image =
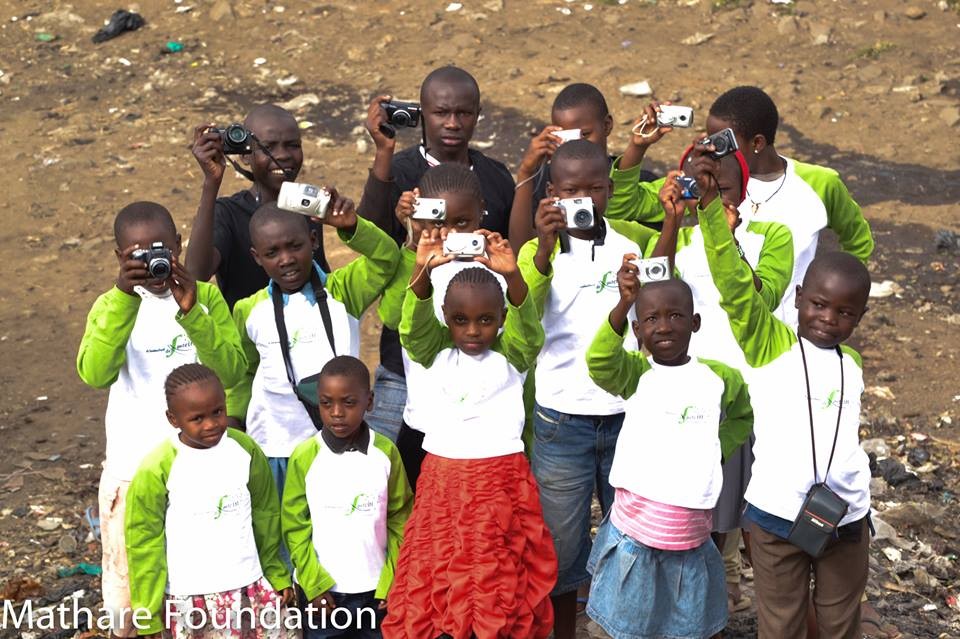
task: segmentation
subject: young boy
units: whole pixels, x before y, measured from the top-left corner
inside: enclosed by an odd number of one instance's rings
[[[250,168],[243,173],[253,184],[229,197],[217,197],[223,179],[226,162],[220,132],[211,131],[212,124],[198,125],[194,131],[193,153],[204,174],[200,203],[192,228],[186,261],[192,273],[200,280],[208,280],[215,274],[224,297],[231,309],[237,301],[254,293],[267,284],[268,276],[250,255],[249,222],[255,210],[262,204],[276,201],[282,181],[295,181],[303,164],[303,155],[300,130],[293,115],[281,107],[264,103],[250,111],[242,125],[257,138],[252,144],[252,154],[241,156],[242,163]],[[314,258],[325,273],[330,270],[325,257],[319,223],[311,222],[312,228],[318,232],[319,241],[314,251]]]
[[[307,618],[306,639],[341,636],[364,638],[381,637],[379,626],[393,579],[405,524],[414,503],[397,449],[387,438],[371,430],[363,419],[373,402],[368,370],[360,360],[349,356],[338,356],[325,363],[319,378],[317,390],[323,429],[298,445],[290,457],[281,514],[284,535],[296,572],[297,580],[315,611]],[[350,609],[355,625],[343,633],[328,623],[335,608]]]
[[[476,175],[481,185],[484,212],[480,226],[505,236],[509,233],[510,211],[514,196],[513,180],[506,166],[469,147],[481,110],[479,85],[468,72],[455,66],[443,66],[427,74],[420,88],[423,142],[394,154],[396,139],[385,136],[378,127],[387,121],[381,102],[391,99],[388,95],[377,96],[370,104],[365,126],[376,144],[376,155],[358,208],[361,214],[390,235],[399,246],[406,240],[407,230],[394,215],[401,193],[414,190],[429,167],[444,163],[456,163],[470,168]],[[395,329],[384,327],[380,340],[380,364],[375,373],[376,403],[368,418],[371,428],[385,434],[399,431],[401,424],[401,414],[406,401],[406,387],[399,337]]]
[[[217,287],[193,279],[179,262],[182,242],[169,211],[154,202],[136,202],[121,209],[114,221],[115,251],[120,267],[116,285],[97,299],[88,316],[77,359],[77,369],[82,381],[95,388],[111,387],[105,418],[106,452],[99,490],[99,511],[102,530],[103,604],[114,616],[112,632],[115,637],[136,637],[131,611],[124,529],[124,512],[127,489],[143,457],[167,437],[170,428],[165,418],[164,378],[176,367],[199,360],[213,369],[226,384],[239,382],[247,365],[237,332],[230,319],[229,311]],[[152,276],[149,262],[134,256],[137,250],[151,250],[158,243],[167,254],[154,256],[168,260],[169,274],[163,278],[162,261],[154,261]]]
[[[602,388],[625,399],[625,416],[609,478],[617,493],[608,519],[601,525],[591,558],[593,578],[588,613],[615,637],[711,637],[726,625],[727,609],[723,562],[711,539],[711,510],[717,502],[723,481],[721,465],[748,437],[754,420],[749,393],[739,372],[719,362],[688,356],[691,335],[701,327],[690,287],[681,280],[668,280],[639,285],[634,254],[626,255],[618,276],[620,299],[600,328],[586,356],[591,378]],[[632,329],[651,356],[623,349],[628,311],[635,305],[636,317]]]
[[[861,393],[864,387],[860,356],[845,344],[866,311],[871,278],[864,265],[850,253],[830,253],[817,257],[806,271],[802,285],[796,288],[797,331],[774,317],[753,286],[752,276],[739,257],[715,187],[716,163],[699,144],[695,150],[694,170],[706,207],[698,212],[709,265],[733,332],[750,366],[758,370],[750,378],[755,416],[754,464],[746,495],[759,624],[760,638],[805,638],[811,569],[817,577],[813,597],[820,637],[860,637],[860,602],[868,572],[869,463],[858,442]],[[834,536],[820,557],[813,557],[786,539],[812,485],[821,481],[848,505]],[[812,449],[812,457],[799,453]]]
[[[326,275],[312,257],[319,238],[317,232],[311,229],[305,216],[280,210],[273,202],[261,206],[251,219],[250,230],[253,257],[271,278],[266,287],[237,303],[233,315],[248,362],[246,378],[228,392],[228,412],[233,417],[246,420],[247,433],[262,447],[274,470],[278,490],[282,490],[286,460],[297,444],[313,435],[319,427],[292,386],[321,370],[323,364],[338,354],[359,355],[359,319],[368,306],[378,298],[393,275],[399,261],[398,247],[386,234],[356,215],[353,202],[334,194],[322,223],[337,229],[340,239],[363,256]],[[281,344],[281,334],[287,335],[288,354]]]
[[[536,401],[534,423],[533,469],[540,488],[545,520],[552,533],[559,562],[559,577],[553,594],[556,639],[571,639],[575,634],[576,590],[590,580],[585,566],[590,549],[590,505],[593,492],[597,489],[604,514],[614,499],[607,478],[623,416],[623,400],[597,387],[589,378],[584,357],[591,337],[617,296],[616,276],[625,253],[641,254],[655,232],[638,224],[603,220],[610,187],[607,157],[603,148],[587,140],[575,140],[559,146],[550,165],[549,198],[540,201],[536,217],[538,237],[523,246],[517,261],[540,314],[546,335],[535,373]],[[567,229],[566,216],[554,198],[583,198],[593,198],[595,223],[591,229]]]

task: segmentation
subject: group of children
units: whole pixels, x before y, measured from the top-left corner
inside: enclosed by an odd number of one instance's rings
[[[574,638],[579,593],[590,589],[585,611],[613,637],[712,637],[721,631],[738,602],[740,528],[753,564],[760,637],[860,636],[860,603],[867,576],[869,469],[857,440],[863,375],[859,356],[845,344],[866,310],[871,230],[834,171],[784,158],[774,150],[777,108],[761,89],[737,86],[716,100],[705,123],[709,134],[731,127],[740,149],[723,157],[709,140],[697,138],[665,179],[641,173],[641,159],[671,129],[638,127],[622,157],[606,153],[613,120],[601,93],[589,84],[571,84],[556,97],[549,126],[532,140],[514,182],[505,166],[468,146],[480,111],[480,87],[465,70],[444,66],[428,75],[421,88],[423,143],[395,154],[380,96],[371,101],[366,124],[377,149],[359,206],[332,189],[328,213],[320,220],[281,210],[276,201],[282,182],[296,179],[304,159],[293,116],[272,104],[255,108],[244,123],[258,140],[244,161],[254,185],[228,198],[217,198],[226,163],[219,135],[204,124],[195,130],[193,151],[205,177],[184,265],[179,234],[166,208],[141,201],[122,208],[114,224],[120,275],[91,309],[78,357],[78,373],[90,386],[111,388],[106,417],[107,448],[99,494],[105,607],[114,612],[114,636],[485,638]],[[816,488],[826,489],[846,506],[822,552],[805,549],[794,534]],[[359,358],[359,318],[375,303],[383,326],[375,381]],[[324,224],[360,256],[332,271],[323,258]],[[559,199],[591,198],[594,224],[586,229],[569,226]],[[460,259],[442,249],[451,234],[481,235],[484,253]],[[640,258],[667,257],[673,277],[641,284]],[[169,250],[170,274],[158,278],[136,250],[158,246]],[[418,197],[445,200],[444,219],[428,221],[413,217]],[[836,230],[845,252],[815,256],[820,229]],[[596,495],[604,518],[591,540],[591,502]],[[694,178],[700,197],[684,197],[678,176]],[[555,132],[578,128],[582,139],[564,142]],[[660,105],[645,108],[646,122],[655,122]]]

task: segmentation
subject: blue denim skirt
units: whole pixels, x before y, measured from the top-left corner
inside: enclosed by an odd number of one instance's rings
[[[725,574],[721,555],[710,539],[695,549],[683,551],[665,551],[643,545],[622,532],[606,518],[599,528],[587,566],[593,576],[586,613],[615,639],[706,639],[721,631],[726,625],[728,617]]]

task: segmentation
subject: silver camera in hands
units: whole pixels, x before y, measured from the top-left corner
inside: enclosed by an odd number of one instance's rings
[[[592,198],[588,197],[574,198],[561,199],[557,202],[557,206],[562,210],[566,218],[566,222],[568,229],[582,230],[590,229],[595,226],[595,208]]]
[[[278,196],[277,206],[281,209],[320,219],[325,217],[331,197],[330,193],[327,189],[309,184],[293,182],[283,182]]]
[[[565,129],[556,131],[551,134],[561,139],[562,143],[568,142],[574,140],[578,140],[582,138],[582,134],[581,129]]]
[[[691,107],[676,105],[661,105],[657,114],[657,125],[663,127],[686,128],[692,127],[694,111]]]
[[[475,233],[458,233],[454,232],[448,234],[443,242],[443,255],[452,255],[459,259],[471,258],[477,256],[481,256],[485,254],[486,242],[486,236]]]
[[[641,284],[662,281],[671,279],[671,272],[668,257],[658,257],[646,259],[636,259],[631,261],[638,269],[638,278]]]
[[[414,204],[414,212],[411,219],[431,221],[442,221],[446,219],[445,200],[437,198],[417,198]]]

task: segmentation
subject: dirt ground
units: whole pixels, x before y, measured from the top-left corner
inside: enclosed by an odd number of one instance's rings
[[[97,604],[99,581],[86,575],[58,578],[55,569],[99,561],[99,545],[87,542],[83,511],[96,500],[106,392],[84,387],[73,364],[89,306],[115,279],[111,222],[117,209],[135,199],[157,200],[171,209],[186,239],[198,199],[201,176],[187,146],[195,123],[238,121],[255,102],[286,102],[310,93],[320,98],[294,109],[304,128],[304,181],[333,184],[357,199],[373,152],[361,125],[367,99],[382,92],[415,99],[422,76],[436,66],[453,62],[473,72],[482,87],[483,116],[474,138],[477,147],[515,168],[531,132],[544,125],[553,96],[569,81],[589,81],[604,90],[617,124],[610,142],[612,153],[624,148],[630,124],[646,99],[620,95],[619,86],[647,79],[659,99],[694,106],[701,124],[711,101],[723,90],[741,83],[761,85],[776,99],[783,121],[776,145],[784,154],[839,169],[874,228],[877,246],[870,272],[891,296],[875,298],[855,340],[864,355],[867,389],[862,435],[880,459],[874,502],[881,518],[897,531],[873,542],[869,594],[882,614],[910,637],[960,637],[957,498],[960,403],[960,285],[957,281],[960,221],[960,19],[957,0],[799,0],[791,3],[726,0],[485,0],[355,3],[286,2],[267,0],[145,0],[132,6],[147,19],[146,27],[98,45],[90,39],[115,7],[88,0],[0,0],[0,158],[10,170],[0,193],[4,222],[0,228],[0,371],[0,597],[56,602],[78,590],[85,603]],[[690,136],[679,133],[649,152],[649,167],[660,172],[673,163]],[[750,613],[734,618],[728,637],[756,636]],[[374,362],[376,325],[366,321],[365,351]],[[335,265],[350,258],[329,236],[326,245]],[[227,176],[224,195],[245,187],[241,177]],[[179,53],[161,53],[169,40],[184,45]],[[400,145],[415,144],[415,135],[405,130]],[[898,462],[914,472],[897,478]]]

